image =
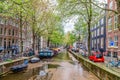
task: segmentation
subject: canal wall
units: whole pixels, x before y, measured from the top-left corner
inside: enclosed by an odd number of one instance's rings
[[[11,67],[15,65],[22,64],[23,63],[25,59],[29,59],[31,57],[21,57],[21,58],[14,60],[12,60],[0,63],[0,76],[9,72]]]
[[[71,51],[69,52],[72,53],[73,56],[79,61],[80,61],[80,63],[90,71],[96,75],[100,80],[120,80],[120,73],[115,72],[104,66],[101,66],[93,62],[88,60],[89,59],[86,59],[80,55],[78,55],[78,54]]]

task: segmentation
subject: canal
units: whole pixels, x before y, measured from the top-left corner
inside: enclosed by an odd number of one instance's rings
[[[1,77],[0,80],[99,80],[99,79],[86,69],[70,54],[66,53],[60,53],[60,54],[50,60],[41,61],[41,62],[33,64],[29,64],[29,65],[28,69],[22,72],[14,73],[10,72],[10,73]],[[41,73],[43,70],[45,74],[46,73],[43,77],[43,75],[41,75]]]

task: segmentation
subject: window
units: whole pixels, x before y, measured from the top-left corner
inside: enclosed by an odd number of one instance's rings
[[[111,52],[109,50],[107,56],[111,57],[109,56],[111,56]]]
[[[95,38],[96,36],[96,30],[94,31],[95,33]]]
[[[113,53],[113,57],[117,58],[117,54],[119,53],[115,52]]]
[[[95,23],[94,30],[96,28],[96,24]]]
[[[13,23],[12,19],[9,19],[9,25],[13,25]]]
[[[97,25],[99,28],[99,22],[98,20],[98,25]]]
[[[99,27],[97,30],[97,36],[99,36]]]
[[[91,37],[93,37],[93,32],[91,32]]]
[[[4,19],[1,19],[1,24],[4,24],[5,23]]]
[[[102,18],[101,21],[101,25],[104,24],[104,18]]]
[[[97,44],[99,44],[99,39],[97,39]]]
[[[13,37],[14,35],[14,30],[13,28],[12,35]]]
[[[110,46],[110,41],[111,43],[112,39],[110,36],[108,39],[108,43],[109,45],[107,46]]]
[[[103,48],[104,44],[103,46],[104,38],[101,38],[101,48]]]
[[[8,35],[11,35],[11,29],[8,30]]]
[[[111,31],[112,29],[112,20],[111,16],[108,20],[108,30]]]
[[[4,40],[4,47],[6,50],[6,37]]]
[[[114,17],[114,30],[115,30],[119,27],[117,25],[118,17],[116,14]]]
[[[117,3],[115,1],[115,10],[117,10]]]
[[[113,1],[111,1],[109,5],[109,9],[112,9],[113,7]]]
[[[6,35],[6,28],[4,28],[4,35]]]
[[[99,42],[99,39],[97,39],[97,46],[98,50],[100,46]]]
[[[114,42],[115,42],[114,46],[117,47],[118,45],[118,36],[116,36],[118,35],[114,36]]]
[[[11,43],[11,39],[9,39],[8,42],[8,47],[10,48]]]
[[[14,39],[12,39],[12,44],[14,44]]]
[[[0,46],[2,46],[2,38],[0,38]]]
[[[105,34],[104,33],[104,27],[101,27],[101,35]]]
[[[3,28],[0,28],[0,34],[4,33],[3,32]]]
[[[94,40],[92,40],[92,46],[94,46]]]
[[[18,27],[19,26],[17,22],[16,23],[16,27]]]

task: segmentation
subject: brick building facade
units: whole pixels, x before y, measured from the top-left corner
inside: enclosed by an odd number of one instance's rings
[[[114,12],[108,11],[107,14],[106,18],[107,17],[106,21],[107,23],[106,31],[107,29],[106,33],[107,35],[106,40],[107,50],[108,54],[106,55],[116,57],[120,57],[120,32],[117,27],[118,27],[117,24],[117,19],[118,21],[117,16]],[[107,5],[108,9],[111,9],[116,10],[117,8],[115,0],[107,0],[108,7]],[[111,42],[113,41],[114,42],[114,46],[111,46],[110,43]]]
[[[91,49],[98,50],[103,49],[101,50],[106,51],[106,12],[105,11],[101,11],[101,15],[96,18],[95,22],[92,23],[93,26],[91,28]]]

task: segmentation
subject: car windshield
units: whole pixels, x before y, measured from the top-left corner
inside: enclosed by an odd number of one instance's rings
[[[102,58],[102,54],[96,54],[96,58]]]

